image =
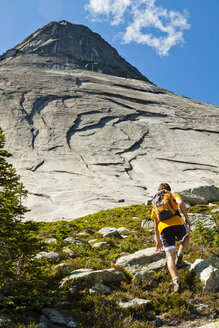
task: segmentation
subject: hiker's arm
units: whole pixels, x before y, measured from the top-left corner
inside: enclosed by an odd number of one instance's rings
[[[160,237],[160,235],[158,229],[158,223],[157,219],[154,219],[154,228],[155,232],[156,244],[156,248],[155,252],[157,252],[161,250],[162,250],[163,247],[162,244]]]
[[[189,231],[191,227],[191,222],[188,215],[187,209],[183,200],[181,197],[178,197],[176,200],[185,218],[185,221],[188,226],[189,226]]]

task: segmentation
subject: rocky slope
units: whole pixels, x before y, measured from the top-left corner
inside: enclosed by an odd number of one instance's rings
[[[30,36],[17,46],[0,57],[0,126],[5,130],[7,149],[14,154],[13,162],[30,194],[26,203],[32,210],[27,217],[34,219],[56,219],[61,217],[72,218],[80,216],[107,208],[145,202],[155,191],[158,184],[162,181],[167,181],[178,191],[188,188],[219,183],[218,172],[218,107],[189,99],[172,93],[156,86],[118,55],[118,53],[99,36],[83,26],[78,26],[63,21],[50,23]]]

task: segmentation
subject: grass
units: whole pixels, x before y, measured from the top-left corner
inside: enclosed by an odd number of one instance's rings
[[[45,269],[45,277],[49,282],[46,286],[51,302],[48,306],[64,309],[74,318],[79,328],[128,328],[155,327],[155,320],[158,316],[164,323],[176,325],[184,321],[197,318],[217,316],[219,306],[216,293],[203,291],[199,278],[187,269],[178,270],[182,285],[182,294],[174,294],[170,276],[166,267],[159,272],[153,274],[153,281],[135,281],[127,274],[127,281],[123,281],[118,285],[110,285],[111,293],[107,295],[100,294],[90,295],[89,288],[78,290],[70,288],[59,289],[59,282],[64,275],[62,270],[55,270],[55,266],[59,263],[68,263],[71,271],[83,268],[100,269],[109,268],[115,265],[116,260],[121,254],[134,252],[155,245],[153,229],[148,229],[141,228],[141,220],[146,219],[150,220],[151,206],[141,205],[135,205],[103,211],[71,221],[63,220],[51,223],[41,222],[36,223],[38,237],[42,239],[53,237],[57,239],[57,243],[45,245],[45,250],[52,250],[59,253],[59,259],[55,261],[43,260],[42,265]],[[194,231],[193,238],[185,255],[186,260],[193,261],[201,255],[205,258],[212,256],[212,252],[217,252],[218,243],[216,235],[212,234],[213,241],[209,245],[205,243],[204,256],[202,244],[196,242],[200,232]],[[105,238],[97,232],[104,227],[124,227],[128,229],[127,238]],[[134,298],[141,298],[151,301],[145,308],[122,309],[117,305],[121,301],[127,301]],[[63,240],[69,236],[87,243],[86,246],[69,245]],[[209,206],[195,206],[190,208],[189,212],[209,214]],[[108,243],[102,248],[94,248],[87,242],[93,238],[99,242],[104,240]],[[68,257],[63,251],[63,247],[69,247],[75,254],[74,258]],[[208,306],[199,313],[197,308],[200,303]],[[31,315],[36,319],[36,312],[32,308]],[[35,328],[34,323],[30,322],[28,327]],[[13,327],[22,328],[25,326],[20,324]],[[205,242],[207,237],[203,233],[203,241]],[[76,234],[84,232],[82,236]],[[218,219],[217,214],[214,219]]]

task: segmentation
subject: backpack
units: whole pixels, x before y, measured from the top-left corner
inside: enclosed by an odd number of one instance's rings
[[[176,201],[171,192],[163,189],[164,190],[160,190],[153,198],[152,201],[152,205],[156,214],[157,218],[159,218],[160,221],[163,221],[173,216],[178,215],[180,216],[180,214],[178,210],[178,205]]]

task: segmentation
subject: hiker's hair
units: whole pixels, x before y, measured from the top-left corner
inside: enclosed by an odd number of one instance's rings
[[[166,190],[171,191],[171,188],[169,184],[165,183],[161,183],[158,188],[158,191],[165,189]]]

